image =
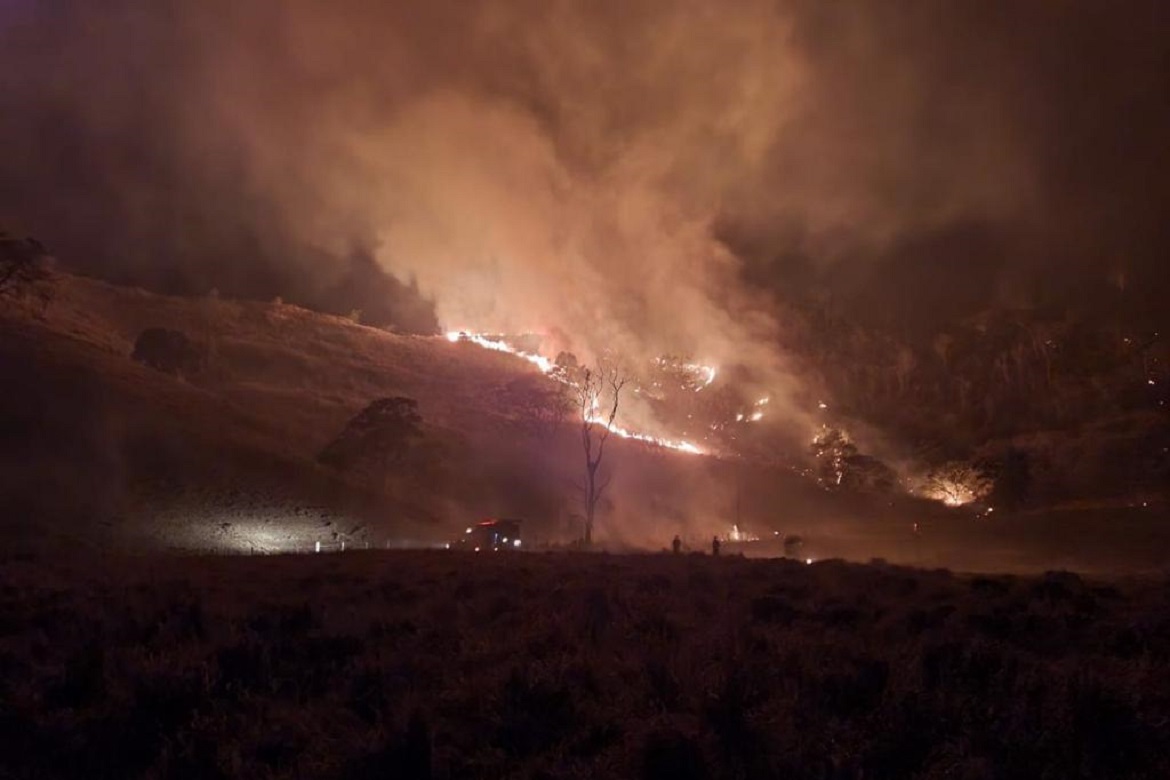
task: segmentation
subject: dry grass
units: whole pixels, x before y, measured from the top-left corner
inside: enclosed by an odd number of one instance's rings
[[[826,562],[813,565],[698,556],[516,555],[492,557],[436,553],[351,553],[338,555],[256,558],[119,559],[84,563],[10,558],[0,569],[0,749],[7,777],[454,777],[836,778],[1165,777],[1170,770],[1170,614],[1164,581],[1098,585],[1056,572],[1039,578],[961,578],[949,573]]]
[[[400,336],[288,305],[162,296],[64,274],[57,279],[54,301],[45,314],[7,305],[0,312],[0,364],[15,380],[0,410],[0,454],[19,466],[0,478],[23,496],[5,522],[59,528],[101,542],[100,523],[125,521],[127,536],[143,537],[157,526],[156,514],[213,518],[215,522],[247,519],[249,505],[296,514],[297,507],[322,506],[333,514],[399,528],[404,521],[432,522],[462,497],[407,484],[391,495],[317,466],[315,456],[355,412],[377,397],[400,394],[420,399],[429,444],[449,453],[453,469],[472,459],[489,463],[484,444],[506,431],[514,446],[517,432],[508,429],[517,410],[493,402],[519,377],[526,376],[526,364],[469,346],[433,339]],[[134,339],[146,327],[176,328],[210,349],[209,369],[183,381],[130,361]],[[159,541],[190,546],[191,536]],[[101,497],[91,483],[108,488]],[[214,538],[194,546],[215,547]],[[479,442],[474,448],[466,445],[469,435]]]
[[[0,492],[7,500],[0,527],[7,540],[46,533],[108,548],[134,544],[207,550],[269,549],[334,542],[338,528],[362,527],[374,545],[427,528],[432,540],[451,536],[469,520],[488,515],[526,517],[529,538],[567,533],[565,515],[579,510],[580,445],[571,429],[554,436],[524,424],[523,383],[539,379],[524,361],[440,338],[404,337],[283,304],[169,297],[62,274],[47,312],[0,305],[0,365],[9,381],[0,411]],[[828,494],[789,471],[760,464],[677,455],[615,439],[608,456],[616,474],[601,531],[642,546],[659,547],[680,531],[700,540],[727,531],[737,510],[745,528],[804,534],[814,557],[882,558],[921,565],[983,570],[1069,568],[1111,571],[1165,566],[1170,543],[1165,504],[1110,508],[1025,518],[996,516],[978,523],[923,501]],[[317,465],[315,455],[371,399],[402,394],[418,399],[438,467],[421,479],[411,474],[383,486],[365,485]],[[210,346],[208,371],[182,381],[129,360],[135,337],[146,327],[175,328]]]

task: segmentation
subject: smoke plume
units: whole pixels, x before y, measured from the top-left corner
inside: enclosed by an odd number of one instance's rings
[[[1138,1],[1114,11],[1092,2],[823,3],[810,0],[638,0],[610,3],[536,0],[235,3],[226,0],[4,2],[0,11],[0,215],[86,268],[165,287],[326,299],[351,273],[355,250],[432,301],[440,327],[552,334],[549,344],[591,359],[608,350],[636,359],[671,352],[723,367],[750,366],[764,386],[792,384],[777,341],[776,300],[821,286],[862,312],[930,329],[939,319],[998,303],[1026,304],[1055,295],[1082,301],[1120,278],[1135,311],[1166,292],[1158,267],[1167,246],[1165,132],[1170,125],[1166,4]]]

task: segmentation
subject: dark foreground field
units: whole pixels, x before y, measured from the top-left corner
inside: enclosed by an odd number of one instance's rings
[[[973,578],[882,566],[690,557],[538,554],[492,557],[452,554],[370,552],[315,556],[93,560],[83,564],[15,558],[0,567],[0,777],[445,777],[847,778],[1168,777],[1170,773],[1170,594],[1165,579],[1101,585],[1059,573],[1036,578]]]

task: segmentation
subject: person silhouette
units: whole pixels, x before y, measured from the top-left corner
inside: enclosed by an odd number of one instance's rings
[[[718,536],[714,536],[712,542],[712,555],[717,557],[720,553],[721,543]]]
[[[672,550],[675,555],[680,553],[682,544],[679,535],[676,534],[672,541]]]

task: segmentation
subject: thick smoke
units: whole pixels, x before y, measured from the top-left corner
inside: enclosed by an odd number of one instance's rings
[[[341,285],[356,247],[373,253],[381,267],[433,300],[441,327],[554,334],[549,348],[569,348],[590,359],[609,349],[635,359],[672,351],[723,366],[749,364],[765,385],[788,383],[776,342],[772,300],[822,285],[862,311],[929,328],[940,319],[996,303],[1020,304],[1068,291],[1072,301],[1112,280],[1135,295],[1160,295],[1158,265],[1166,250],[1167,84],[1166,5],[1135,1],[1118,13],[1092,2],[828,3],[806,0],[571,2],[567,0],[235,3],[224,0],[6,3],[0,6],[0,214],[92,267],[159,284],[316,293]]]

